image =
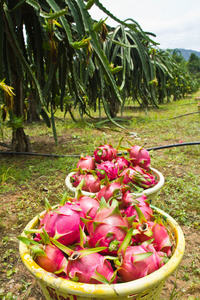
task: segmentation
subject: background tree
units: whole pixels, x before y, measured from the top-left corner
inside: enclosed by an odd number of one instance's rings
[[[187,67],[190,72],[194,75],[198,75],[200,78],[200,59],[195,53],[191,53],[191,54],[187,63]]]

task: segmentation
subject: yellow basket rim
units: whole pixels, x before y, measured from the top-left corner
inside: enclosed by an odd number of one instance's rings
[[[19,250],[22,261],[31,274],[38,280],[43,282],[47,285],[55,288],[61,292],[76,295],[80,295],[86,297],[90,297],[95,295],[96,298],[104,297],[113,298],[126,296],[131,295],[136,295],[146,290],[150,289],[164,281],[173,273],[180,263],[183,257],[185,248],[185,241],[183,233],[180,227],[176,221],[169,215],[162,210],[154,206],[151,206],[155,213],[160,214],[173,230],[176,240],[176,246],[173,255],[165,265],[156,271],[142,278],[132,281],[124,283],[110,284],[87,284],[83,283],[75,282],[57,277],[53,274],[47,272],[38,265],[36,263],[32,258],[29,251],[28,247],[24,243],[20,242],[19,245]],[[28,223],[25,229],[29,229],[33,228],[37,225],[38,221],[38,216],[36,216]],[[43,211],[40,216],[44,215],[45,211]],[[23,231],[22,236],[26,236]]]

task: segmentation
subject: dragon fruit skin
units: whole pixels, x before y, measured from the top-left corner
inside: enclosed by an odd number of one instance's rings
[[[44,251],[46,255],[47,256],[40,255],[35,258],[35,262],[42,268],[48,272],[54,273],[62,268],[67,264],[67,260],[61,250],[56,247],[57,246],[51,245],[46,245]]]
[[[136,184],[141,187],[145,189],[151,188],[151,187],[155,186],[156,182],[155,177],[151,172],[146,171],[140,167],[138,166],[136,166],[135,169],[136,173],[133,179],[132,180],[133,183]]]
[[[107,175],[107,176],[110,181],[116,179],[118,174],[118,169],[116,165],[112,162],[108,161],[105,161],[101,163],[96,167],[97,173],[98,178],[101,180],[105,178],[105,175]]]
[[[146,221],[148,222],[143,222],[142,224],[138,223],[135,228],[139,230],[139,233],[133,236],[136,242],[137,243],[142,243],[147,240],[154,239],[152,243],[156,251],[161,251],[166,253],[168,257],[171,255],[171,250],[172,244],[169,237],[168,233],[164,225],[163,224],[159,224],[155,222],[151,221]],[[147,233],[152,231],[152,234]]]
[[[86,222],[86,226],[90,237],[88,243],[90,247],[106,247],[108,248],[101,253],[116,254],[117,250],[125,237],[127,233],[127,229],[128,225],[126,219],[122,217],[118,207],[112,208],[114,207],[101,207],[100,203],[100,208],[97,213],[93,221]]]
[[[76,187],[79,185],[83,178],[85,182],[84,182],[82,189],[84,191],[85,191],[93,193],[97,193],[100,189],[100,180],[97,176],[97,178],[91,174],[83,174],[79,175],[78,173],[74,173],[76,174],[72,175],[71,180],[73,186]]]
[[[123,181],[124,184],[132,183],[144,189],[147,189],[152,187],[155,186],[156,182],[154,175],[149,172],[146,171],[138,166],[134,167],[130,167],[123,170],[119,175],[119,177],[120,177],[124,176]]]
[[[121,172],[120,172],[118,176],[120,177],[124,176],[123,181],[124,184],[129,184],[127,183],[132,182],[132,178],[135,174],[136,173],[134,168],[130,166],[131,167],[126,168]]]
[[[76,203],[77,204],[73,204],[69,202],[68,202],[54,211],[53,211],[42,228],[46,231],[49,236],[55,239],[62,244],[66,246],[72,244],[78,240],[80,236],[79,225],[84,229],[84,225],[80,218],[85,216],[81,209],[80,204]]]
[[[139,165],[140,167],[148,170],[150,166],[150,157],[149,152],[145,149],[137,145],[136,145],[132,147],[128,149],[127,149],[129,153],[129,158],[134,167],[135,166]]]
[[[83,170],[94,170],[95,168],[95,162],[94,157],[88,156],[84,156],[86,157],[81,157],[77,164],[77,168],[81,168]]]
[[[118,172],[122,171],[124,169],[129,167],[130,166],[130,162],[126,159],[123,157],[117,157],[115,160],[115,164],[118,168]]]
[[[99,274],[103,275],[109,282],[112,278],[114,272],[110,263],[104,256],[99,253],[94,253],[83,257],[78,258],[74,260],[68,260],[68,263],[66,269],[65,269],[67,277],[72,280],[76,277],[76,281],[84,283],[97,284],[101,284],[102,282],[98,280],[97,276],[95,272],[96,270]],[[116,284],[116,279],[112,282]]]
[[[146,220],[147,220],[151,221],[153,218],[153,211],[150,206],[148,202],[147,203],[147,199],[146,195],[143,194],[141,197],[133,199],[138,202],[136,205],[139,207],[143,214]],[[135,221],[139,222],[138,214],[137,213],[135,208],[135,203],[131,204],[131,202],[129,202],[129,205],[125,210],[123,214],[124,215],[126,215],[128,217],[135,215],[136,215]]]
[[[102,196],[106,201],[106,202],[112,197],[114,196],[115,199],[122,202],[123,194],[127,193],[125,192],[130,189],[130,187],[120,183],[120,182],[115,181],[110,183],[109,183],[101,188],[101,189],[96,195],[97,199],[101,200]]]
[[[118,268],[118,273],[123,282],[127,282],[138,279],[144,277],[157,270],[164,265],[164,260],[166,259],[166,255],[162,252],[156,252],[153,246],[145,243],[142,244],[138,246],[131,246],[127,247],[125,254],[122,260],[122,263],[119,269]],[[145,258],[141,260],[138,260],[137,254],[141,254],[145,253],[152,253],[150,256]]]
[[[88,216],[93,219],[95,218],[97,211],[98,210],[100,205],[99,201],[95,198],[92,198],[88,196],[84,196],[79,197],[78,202],[80,205],[80,206],[86,217],[88,217]]]
[[[117,157],[117,149],[113,148],[112,145],[104,144],[106,145],[101,145],[95,149],[94,154],[95,161],[98,163],[101,163],[103,161],[111,161]]]

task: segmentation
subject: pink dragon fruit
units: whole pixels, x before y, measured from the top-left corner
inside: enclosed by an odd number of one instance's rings
[[[113,148],[111,145],[105,144],[106,145],[101,145],[95,149],[94,154],[95,160],[97,163],[101,163],[101,161],[111,161],[117,157],[117,149]]]
[[[69,202],[66,203],[66,204],[51,212],[50,217],[46,220],[45,224],[42,220],[41,222],[44,224],[41,228],[41,234],[42,232],[42,227],[46,231],[50,238],[51,237],[52,237],[57,240],[62,244],[64,245],[68,245],[72,244],[78,240],[80,236],[79,227],[80,226],[84,229],[84,225],[80,218],[85,216],[81,209],[80,204],[73,204]]]
[[[114,206],[117,204],[112,204],[112,206],[108,205],[102,197],[100,204],[100,207],[93,221],[89,220],[83,220],[85,223],[90,237],[88,243],[90,247],[106,247],[106,249],[101,253],[115,254],[121,243],[125,237],[127,233],[128,223],[126,219],[122,217],[120,212],[118,206]]]
[[[126,150],[129,152],[129,158],[134,167],[135,166],[139,165],[140,167],[148,170],[150,166],[150,157],[149,152],[145,149],[137,145],[136,145]]]
[[[120,267],[118,269],[118,273],[123,282],[126,282],[138,279],[144,277],[157,270],[164,265],[164,263],[166,260],[166,254],[162,252],[156,252],[153,246],[152,245],[148,245],[148,243],[144,243],[138,246],[131,246],[127,247],[125,254],[122,258],[122,262]]]
[[[124,169],[129,167],[130,166],[130,162],[126,159],[123,157],[117,157],[115,160],[115,164],[118,168],[118,172],[122,171]]]
[[[113,182],[107,182],[105,186],[102,187],[100,191],[96,194],[97,199],[101,200],[102,196],[106,201],[106,202],[113,197],[120,202],[121,200],[122,202],[123,194],[127,193],[125,192],[130,189],[130,187],[126,185],[120,183],[122,182],[118,181],[115,181]]]
[[[114,272],[110,263],[104,256],[99,253],[95,253],[87,255],[82,257],[81,252],[77,251],[74,251],[72,255],[68,258],[68,263],[66,268],[65,269],[67,276],[70,280],[76,281],[84,283],[96,284],[107,283],[111,282],[116,283],[116,279],[113,280],[114,274]]]
[[[101,163],[96,167],[97,173],[97,175],[100,180],[101,180],[105,178],[105,176],[106,174],[109,180],[113,180],[117,178],[118,170],[117,166],[112,162],[108,161],[106,161]]]
[[[89,217],[93,219],[95,218],[97,211],[98,210],[100,205],[99,201],[95,198],[90,198],[92,197],[82,195],[78,198],[78,202],[80,205],[80,206],[86,217]]]
[[[133,179],[136,172],[134,168],[130,166],[129,168],[125,168],[122,172],[120,172],[118,176],[121,177],[123,176],[123,183],[125,184],[129,184],[127,183],[132,182],[132,177]]]
[[[137,212],[135,208],[135,204],[139,207],[143,214],[146,220],[152,220],[153,218],[153,212],[148,202],[147,203],[147,199],[146,195],[143,194],[142,196],[138,198],[132,199],[132,204],[129,196],[129,205],[125,211],[124,210],[124,215],[128,217],[135,215],[136,215],[135,221],[139,222],[139,218]]]
[[[136,173],[134,177],[133,179],[132,177],[132,182],[137,185],[141,187],[142,188],[147,189],[152,187],[155,186],[156,182],[155,176],[150,172],[148,170],[148,172],[138,166],[136,166],[135,169]]]
[[[62,270],[67,263],[67,260],[61,250],[56,247],[56,246],[47,244],[49,245],[44,246],[40,245],[44,250],[44,254],[43,252],[37,255],[35,259],[35,262],[42,268],[48,272],[54,273],[55,272],[59,272],[57,271]]]
[[[77,172],[76,174],[72,175],[71,180],[72,185],[75,187],[77,187],[81,182],[84,178],[84,183],[81,190],[89,192],[94,193],[98,192],[100,189],[100,179],[92,174],[83,174],[79,175]]]
[[[86,157],[80,157],[82,158],[78,161],[77,166],[77,168],[81,168],[81,170],[94,170],[95,168],[95,161],[93,157],[89,156],[84,156]]]
[[[124,184],[132,183],[132,184],[140,187],[144,189],[150,188],[154,186],[155,186],[156,182],[155,176],[149,172],[146,171],[138,166],[134,167],[130,167],[123,170],[119,175],[119,177],[120,177],[124,176],[123,181]]]
[[[161,251],[166,253],[168,257],[172,254],[171,253],[172,244],[169,237],[168,233],[165,227],[162,223],[158,224],[156,221],[152,222],[153,221],[149,221],[145,222],[139,223],[135,226],[139,233],[133,236],[136,242],[137,243],[141,243],[148,240],[153,239],[152,243],[156,251]]]
[[[97,199],[101,200],[102,196],[106,201],[106,202],[112,197],[115,195],[115,199],[120,200],[121,200],[122,196],[121,187],[121,183],[119,182],[111,182],[113,183],[108,183],[104,186],[101,189],[96,195]]]

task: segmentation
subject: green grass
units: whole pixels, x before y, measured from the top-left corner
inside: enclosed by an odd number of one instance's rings
[[[100,129],[89,125],[89,118],[85,118],[86,123],[80,119],[76,111],[75,114],[78,122],[74,123],[68,116],[64,119],[60,113],[56,113],[56,122],[58,137],[58,146],[55,145],[51,129],[47,128],[43,122],[25,125],[25,132],[30,138],[35,152],[53,154],[66,155],[66,157],[19,156],[0,155],[0,195],[1,199],[0,206],[0,228],[4,234],[2,239],[3,245],[12,251],[7,259],[15,259],[17,245],[9,239],[14,233],[18,235],[30,219],[45,208],[45,197],[53,205],[59,202],[66,189],[64,179],[71,169],[75,168],[79,158],[72,155],[92,155],[95,148],[106,141],[116,147],[120,138],[124,138],[122,145],[129,146],[127,139],[133,144],[137,144],[146,148],[150,148],[164,145],[177,144],[181,140],[185,143],[199,140],[200,116],[195,114],[173,119],[171,118],[197,111],[194,98],[199,94],[195,94],[192,99],[185,99],[163,105],[158,109],[151,108],[146,111],[139,109],[126,109],[123,114],[124,122],[120,122],[126,129],[117,128],[109,122],[103,123]],[[169,148],[150,152],[152,166],[162,172],[165,178],[165,184],[155,204],[176,219],[181,226],[188,226],[199,234],[200,226],[200,184],[199,167],[200,145]],[[183,264],[177,275],[177,280],[184,282],[189,292],[195,290],[199,285],[200,276],[199,259],[198,253],[192,253],[190,265]],[[183,298],[184,291],[174,286],[170,299],[199,299],[191,294],[190,298]],[[3,142],[10,144],[12,133],[10,129],[3,127]],[[12,279],[16,271],[17,262],[10,267],[7,266],[7,275],[8,280]],[[0,298],[7,299],[16,299],[16,295],[11,292],[4,292],[0,291]],[[23,285],[24,289],[29,289],[29,283],[25,281]]]

